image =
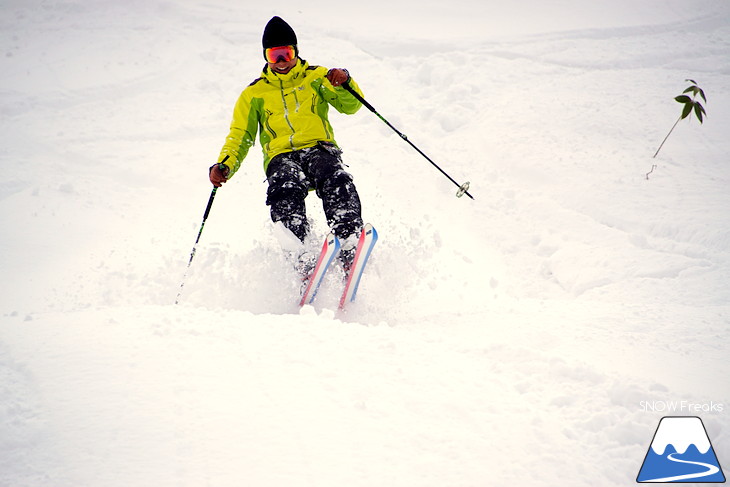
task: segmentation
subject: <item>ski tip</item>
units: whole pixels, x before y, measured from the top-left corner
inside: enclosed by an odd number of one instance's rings
[[[371,234],[372,234],[373,238],[377,239],[378,234],[377,231],[374,226],[370,223],[366,223],[363,227],[362,233],[366,235]]]

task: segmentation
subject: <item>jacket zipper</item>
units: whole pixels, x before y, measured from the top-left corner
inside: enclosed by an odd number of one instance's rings
[[[280,90],[282,98],[284,109],[284,117],[291,131],[289,138],[289,143],[293,151],[295,148],[293,140],[294,134],[294,129],[289,118],[289,111],[285,96],[284,87],[284,83],[280,79]],[[298,101],[296,107],[298,110]],[[296,95],[295,98],[296,101]]]

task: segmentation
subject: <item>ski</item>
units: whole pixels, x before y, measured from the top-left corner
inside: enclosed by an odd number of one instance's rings
[[[326,238],[316,264],[312,273],[309,277],[301,297],[299,305],[311,304],[315,299],[317,292],[330,265],[340,250],[340,243],[338,238],[333,233],[329,233]]]
[[[354,258],[349,270],[346,274],[346,281],[344,290],[339,303],[339,309],[344,309],[347,304],[355,300],[357,292],[363,272],[376,242],[378,238],[377,230],[369,223],[363,227],[356,249]]]

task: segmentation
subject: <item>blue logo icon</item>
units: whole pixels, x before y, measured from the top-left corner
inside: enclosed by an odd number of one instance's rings
[[[692,482],[697,483],[724,483],[726,480],[708,436],[703,423],[699,417],[664,417],[660,421],[637,478],[638,483]]]

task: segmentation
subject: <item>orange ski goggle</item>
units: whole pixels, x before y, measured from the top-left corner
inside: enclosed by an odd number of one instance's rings
[[[290,61],[296,57],[296,51],[295,46],[291,45],[281,46],[268,48],[264,50],[264,56],[267,62],[274,64],[282,60],[286,62]]]

